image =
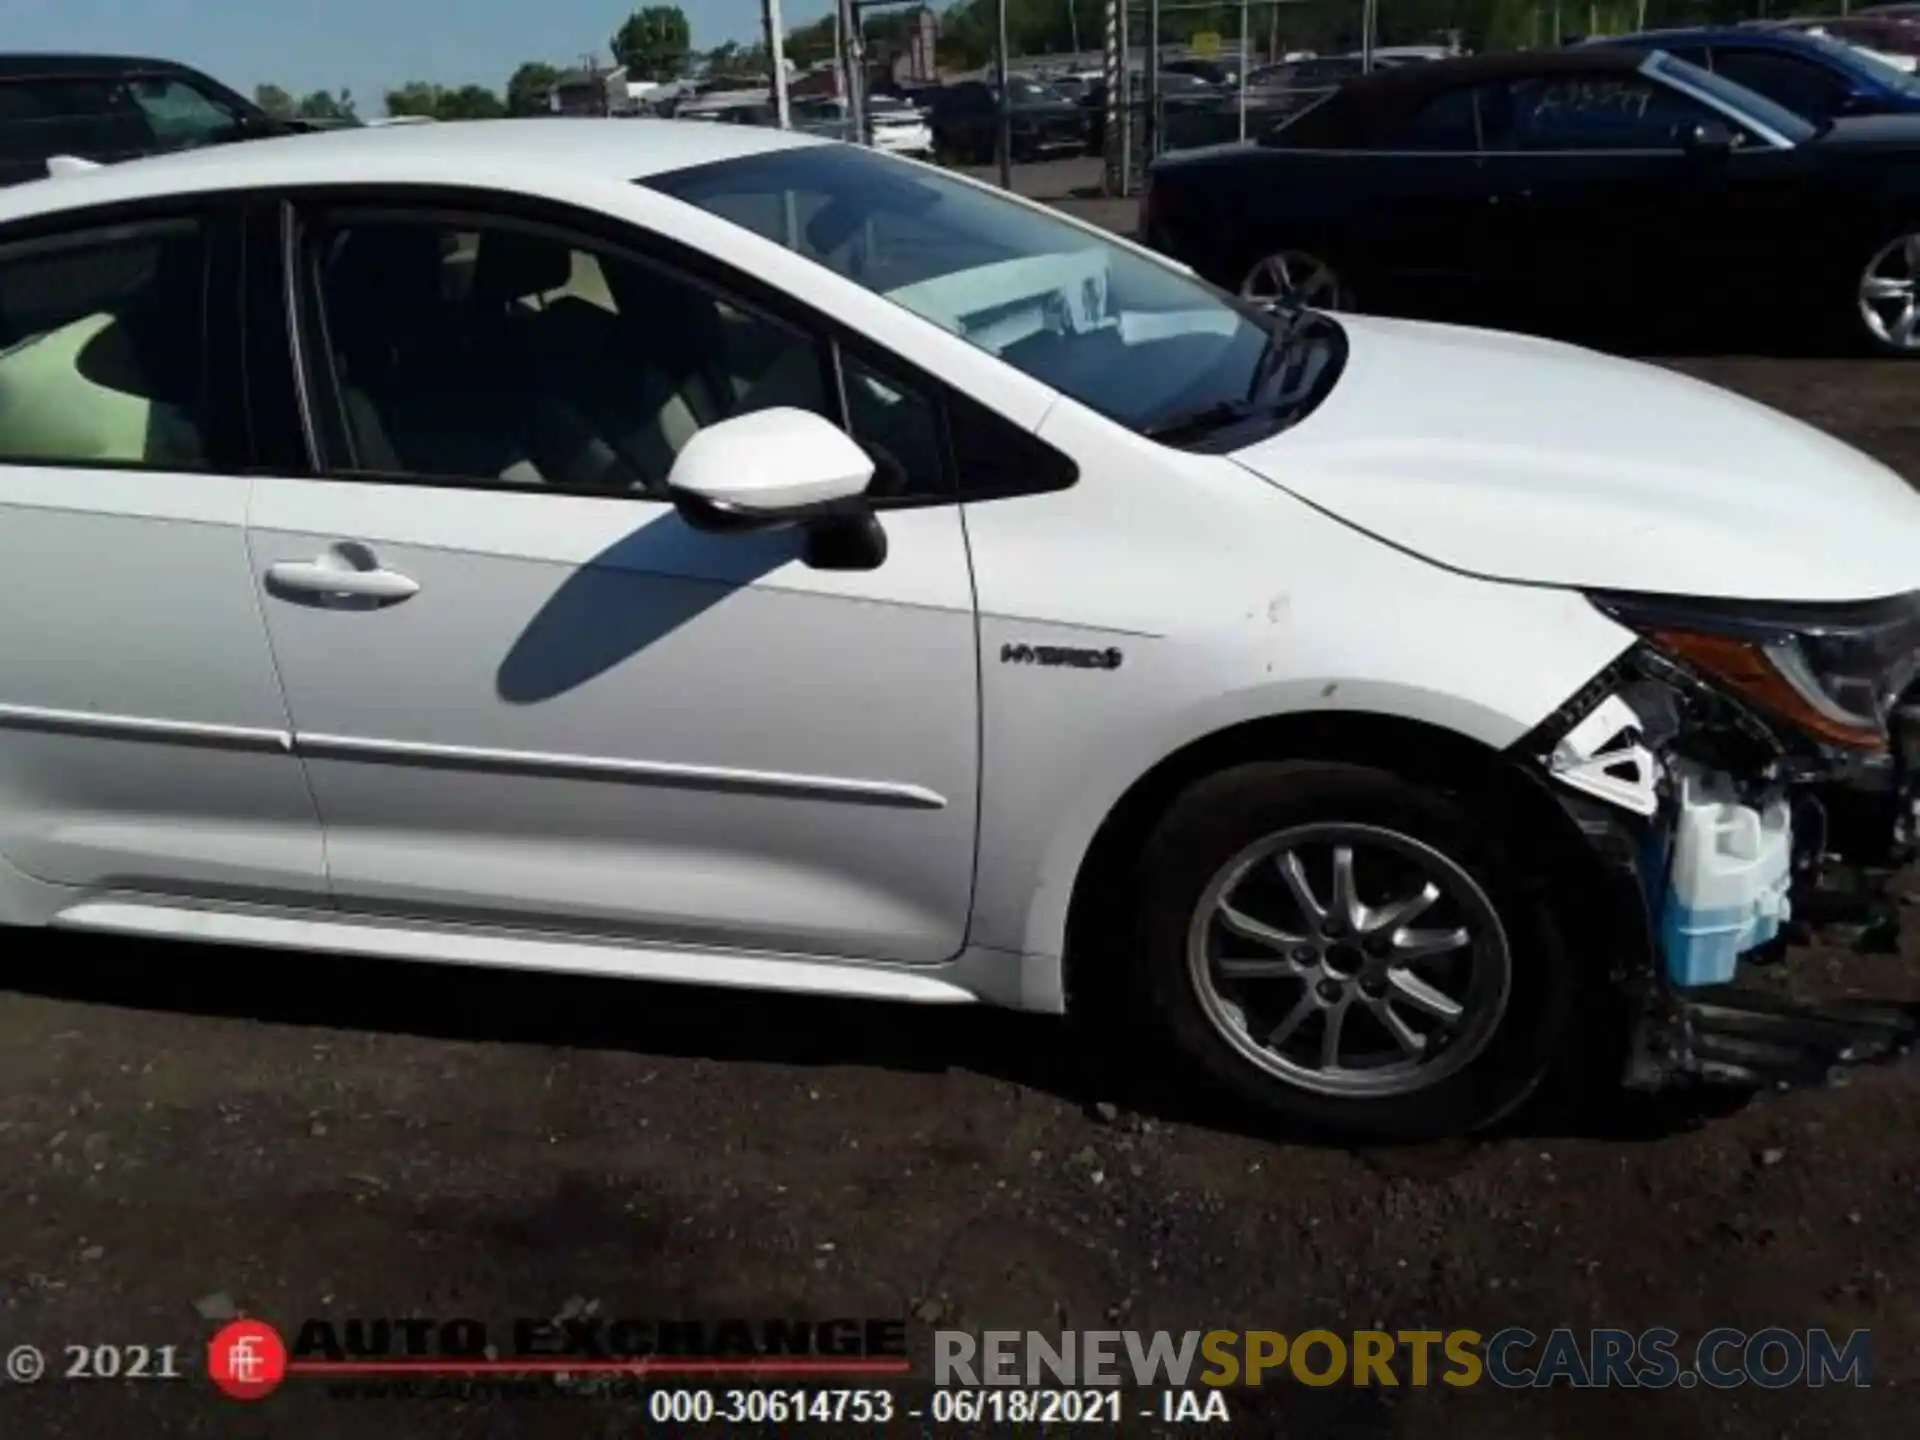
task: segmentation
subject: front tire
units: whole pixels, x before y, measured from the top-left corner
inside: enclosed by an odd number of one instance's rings
[[[1561,1050],[1574,1008],[1575,966],[1551,913],[1509,848],[1455,798],[1381,770],[1348,764],[1276,762],[1242,765],[1198,782],[1164,816],[1138,860],[1135,992],[1150,1023],[1180,1056],[1244,1101],[1295,1125],[1352,1138],[1396,1140],[1432,1138],[1479,1130],[1510,1113],[1533,1093]]]
[[[1355,307],[1351,288],[1337,267],[1322,255],[1302,249],[1282,248],[1259,257],[1248,266],[1237,287],[1242,298],[1257,304],[1281,302],[1324,311],[1352,311]]]
[[[1852,331],[1873,351],[1887,357],[1920,358],[1920,231],[1909,231],[1891,238],[1875,250],[1857,276],[1853,296]]]

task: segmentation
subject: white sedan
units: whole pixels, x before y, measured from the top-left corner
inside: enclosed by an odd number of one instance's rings
[[[69,174],[0,195],[0,921],[35,926],[783,990],[1109,1014],[1203,1078],[1288,1117],[1359,1134],[1435,1134],[1483,1125],[1521,1102],[1558,1057],[1634,1038],[1671,1073],[1719,1073],[1698,993],[1744,972],[1832,845],[1802,837],[1801,802],[1839,785],[1887,818],[1856,828],[1890,840],[1907,772],[1888,731],[1920,641],[1920,503],[1894,474],[1810,429],[1700,384],[1538,339],[1246,306],[1128,242],[965,179],[859,148],[749,127],[542,119],[308,135]]]

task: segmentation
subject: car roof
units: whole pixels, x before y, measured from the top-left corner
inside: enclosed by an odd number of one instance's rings
[[[149,72],[181,73],[199,75],[199,71],[180,62],[149,57],[51,52],[0,52],[0,80],[62,76],[108,76]]]
[[[1717,41],[1736,41],[1742,44],[1760,43],[1777,45],[1782,48],[1807,48],[1807,41],[1802,32],[1784,23],[1778,25],[1767,24],[1682,27],[1642,31],[1618,36],[1594,37],[1582,43],[1598,48],[1613,46],[1636,47],[1658,46],[1667,42],[1706,43]]]
[[[1616,70],[1623,72],[1639,70],[1646,58],[1637,51],[1580,46],[1557,50],[1534,52],[1509,52],[1431,61],[1416,65],[1381,67],[1346,83],[1336,94],[1352,104],[1398,103],[1402,97],[1424,98],[1431,93],[1476,81],[1573,71]],[[1355,57],[1320,57],[1350,59]]]
[[[1357,148],[1393,133],[1410,114],[1440,91],[1497,80],[1561,74],[1636,73],[1646,67],[1647,54],[1637,49],[1572,46],[1561,50],[1500,53],[1385,67],[1349,80],[1318,104],[1304,110],[1265,142],[1270,148],[1287,149],[1299,145],[1301,136],[1309,136],[1303,148]]]
[[[1600,58],[1600,52],[1571,47],[1557,50],[1507,52],[1434,60],[1418,66],[1377,69],[1348,88],[1374,86],[1385,88],[1405,86],[1449,87],[1461,79],[1482,76],[1493,78],[1568,70],[1590,70],[1598,59],[1600,68],[1636,69],[1643,61],[1638,57]]]
[[[362,127],[237,142],[111,164],[89,171],[0,189],[0,221],[84,206],[181,194],[285,186],[366,183],[498,186],[512,188],[516,180],[549,179],[556,173],[618,183],[707,163],[832,142],[774,128],[647,119],[543,117],[398,126]]]

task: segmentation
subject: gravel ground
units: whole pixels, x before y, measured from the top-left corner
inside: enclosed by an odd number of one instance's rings
[[[1057,1328],[1426,1328],[1578,1325],[1872,1328],[1876,1369],[1872,1388],[1636,1392],[1274,1388],[1235,1399],[1237,1433],[1286,1436],[1609,1437],[1648,1424],[1661,1436],[1910,1434],[1920,1413],[1920,1297],[1909,1253],[1920,1228],[1920,1071],[1900,1066],[1860,1073],[1845,1088],[1771,1096],[1729,1116],[1640,1102],[1576,1124],[1535,1118],[1476,1143],[1351,1152],[1251,1132],[1110,1066],[1095,1046],[1049,1020],[992,1013],[937,1013],[594,982],[15,934],[8,938],[0,1016],[0,1342],[179,1344],[195,1372],[215,1323],[239,1309],[290,1324],[310,1314],[517,1316],[600,1306],[603,1314],[915,1314],[916,1344],[929,1322]],[[58,1382],[0,1387],[0,1436],[485,1436],[631,1436],[638,1417],[614,1404],[345,1403],[296,1381],[257,1408],[220,1400],[205,1386]],[[1670,362],[1806,416],[1920,477],[1914,371],[1897,366],[1763,359]],[[1795,956],[1807,986],[1914,996],[1920,930],[1899,957]]]

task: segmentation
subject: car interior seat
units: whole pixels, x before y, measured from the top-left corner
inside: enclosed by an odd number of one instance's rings
[[[447,295],[447,271],[441,231],[428,225],[377,225],[350,230],[335,238],[322,275],[328,345],[335,359],[344,422],[360,469],[536,482],[549,478],[536,462],[529,434],[533,427],[524,359],[503,335],[477,331],[470,307],[457,304]]]
[[[0,455],[197,469],[206,460],[199,416],[203,389],[202,314],[204,250],[197,244],[158,244],[105,245],[59,252],[10,270],[0,291],[0,334],[13,340],[0,355]]]

